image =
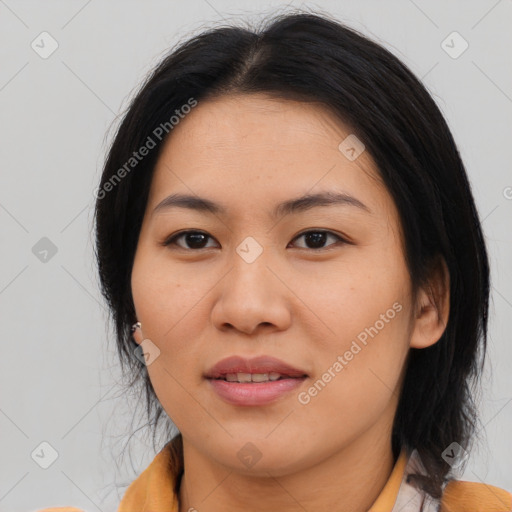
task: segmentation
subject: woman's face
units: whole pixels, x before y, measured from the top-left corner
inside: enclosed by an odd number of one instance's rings
[[[133,335],[149,354],[148,371],[156,393],[164,409],[182,433],[185,444],[206,459],[244,473],[281,475],[326,459],[335,452],[357,446],[366,448],[389,442],[404,364],[410,346],[420,347],[426,343],[414,315],[409,277],[403,253],[398,213],[368,154],[349,137],[350,131],[318,105],[272,99],[263,95],[243,95],[201,102],[175,126],[157,163],[134,261],[131,284],[136,313],[143,327]],[[238,401],[219,394],[205,374],[220,360],[234,355],[246,358],[271,355],[304,372],[308,377],[294,380],[292,388],[265,401],[256,390]],[[176,205],[155,209],[158,204],[173,193],[211,201],[220,207],[218,211]],[[276,210],[277,205],[296,200],[304,195],[345,194],[355,199],[331,203],[301,201],[293,208]],[[253,386],[275,388],[276,383],[222,384],[223,389]],[[165,247],[164,241],[180,231],[182,235]],[[201,232],[187,236],[186,231]]]

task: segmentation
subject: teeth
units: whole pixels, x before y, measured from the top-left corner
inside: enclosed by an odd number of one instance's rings
[[[229,382],[238,382],[242,383],[255,382],[262,382],[275,381],[279,379],[282,375],[276,372],[269,372],[271,373],[255,374],[245,373],[241,373],[225,374],[225,380]]]
[[[269,377],[268,373],[264,374],[254,374],[251,376],[253,382],[263,382],[271,380],[269,378]],[[279,378],[279,373],[278,376]]]
[[[247,373],[237,373],[237,380],[240,382],[251,382],[251,374]]]

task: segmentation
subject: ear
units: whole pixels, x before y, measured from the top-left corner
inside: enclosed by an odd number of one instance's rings
[[[415,307],[415,315],[413,331],[411,336],[410,347],[419,349],[428,347],[434,345],[441,337],[445,331],[449,316],[450,302],[450,278],[448,269],[445,260],[441,256],[437,256],[431,264],[428,283],[419,290]]]

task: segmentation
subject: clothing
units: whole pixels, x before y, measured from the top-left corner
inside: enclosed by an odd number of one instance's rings
[[[178,512],[178,491],[183,469],[181,436],[179,435],[172,440],[158,453],[150,464],[129,486],[122,499],[117,512]],[[445,485],[441,500],[425,499],[423,512],[512,512],[512,494],[500,488],[482,483],[451,480]],[[368,512],[420,512],[423,494],[410,484],[406,483],[407,475],[412,472],[425,473],[416,450],[409,454],[402,450],[395,464],[388,480],[378,497]],[[79,509],[71,507],[45,508],[38,512],[84,512]]]

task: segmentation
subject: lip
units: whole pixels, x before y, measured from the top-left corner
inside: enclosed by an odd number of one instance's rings
[[[239,356],[233,356],[223,359],[215,364],[204,376],[209,379],[216,379],[225,377],[226,374],[233,373],[267,373],[274,372],[281,373],[283,376],[296,377],[308,376],[304,370],[291,366],[283,361],[270,356],[265,355],[252,358],[246,358]]]
[[[278,359],[268,356],[261,356],[249,359],[238,356],[232,356],[218,362],[206,373],[205,377],[216,393],[224,400],[232,405],[249,406],[265,405],[274,401],[302,385],[308,376],[305,371],[294,367]],[[228,373],[269,373],[272,372],[280,373],[287,378],[278,380],[259,383],[249,383],[229,382],[221,379]]]

